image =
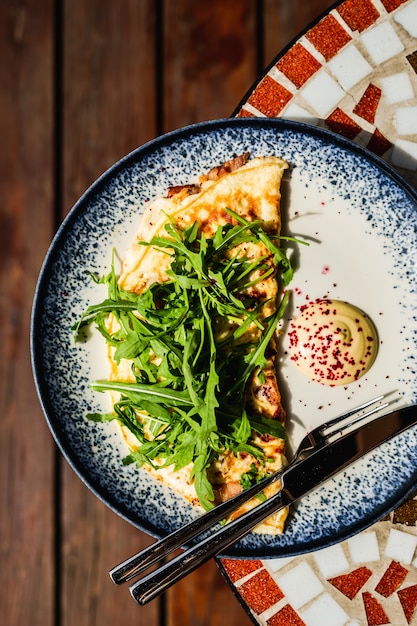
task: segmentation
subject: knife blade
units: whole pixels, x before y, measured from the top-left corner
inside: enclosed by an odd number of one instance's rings
[[[310,457],[282,472],[282,490],[253,509],[229,523],[213,534],[174,558],[157,570],[145,576],[137,582],[130,586],[130,591],[134,599],[141,605],[145,604],[229,546],[237,541],[270,515],[294,503],[320,486],[326,481],[383,443],[403,432],[417,423],[417,404],[381,416],[344,435],[315,452]]]

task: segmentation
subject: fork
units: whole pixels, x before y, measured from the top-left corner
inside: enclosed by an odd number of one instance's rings
[[[385,408],[390,404],[388,401],[382,402],[389,394],[384,394],[362,404],[318,426],[306,434],[302,439],[290,463],[282,470],[269,475],[261,481],[232,498],[224,502],[158,541],[114,567],[109,573],[111,578],[117,586],[131,580],[139,575],[155,563],[166,557],[178,548],[183,547],[190,541],[223,520],[241,505],[260,493],[269,485],[280,479],[284,470],[302,461],[324,446],[335,436],[351,427],[360,421],[364,420],[372,414]]]

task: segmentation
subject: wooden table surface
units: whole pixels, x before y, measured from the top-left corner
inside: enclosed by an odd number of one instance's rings
[[[331,5],[327,0],[113,0],[0,0],[0,142],[1,337],[0,373],[1,405],[0,436],[0,530],[1,552],[0,583],[0,623],[9,626],[122,626],[237,625],[252,624],[212,561],[160,598],[145,607],[136,606],[126,588],[115,588],[108,577],[108,569],[152,540],[116,516],[89,491],[60,455],[45,422],[32,379],[29,350],[29,322],[34,289],[44,255],[61,220],[81,194],[110,165],[136,147],[162,133],[194,122],[230,116],[262,70],[294,37]]]

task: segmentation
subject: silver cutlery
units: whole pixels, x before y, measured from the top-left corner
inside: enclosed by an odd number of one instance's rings
[[[110,575],[113,581],[117,585],[130,581],[160,559],[166,557],[167,553],[184,546],[188,542],[228,516],[241,505],[258,494],[269,485],[281,478],[283,470],[270,475],[250,488],[223,503],[153,544],[139,553],[129,558],[111,570]],[[348,423],[344,424],[345,428],[357,422],[386,407],[389,402],[381,403],[386,396],[381,395],[346,412],[320,425],[307,434],[301,441],[287,469],[327,443],[333,435],[339,433],[343,422],[352,418]]]
[[[369,416],[386,408],[390,403],[385,400],[386,396],[380,396],[317,427],[303,438],[292,460],[284,470],[268,477],[230,500],[225,502],[120,564],[111,570],[110,575],[115,584],[121,584],[136,577],[157,562],[167,557],[180,546],[184,546],[223,519],[274,481],[281,480],[281,491],[231,522],[214,530],[211,534],[133,584],[129,589],[133,597],[139,604],[144,604],[156,597],[170,586],[241,538],[269,516],[295,502],[318,487],[341,470],[389,439],[417,423],[417,405],[400,409],[363,423]]]

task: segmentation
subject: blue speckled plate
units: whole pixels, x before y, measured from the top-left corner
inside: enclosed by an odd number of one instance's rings
[[[307,429],[351,407],[387,391],[400,390],[405,403],[417,401],[416,349],[417,343],[417,194],[382,162],[355,145],[328,132],[285,120],[228,119],[197,125],[174,132],[145,145],[117,163],[86,191],[59,229],[43,265],[34,301],[31,345],[34,374],[45,416],[62,453],[88,487],[120,516],[154,536],[163,536],[199,513],[178,496],[133,466],[123,467],[120,459],[127,453],[115,424],[96,425],[83,419],[86,412],[109,410],[107,396],[90,391],[89,381],[107,376],[104,344],[94,332],[84,344],[75,344],[70,328],[88,305],[104,297],[103,287],[92,284],[87,272],[108,273],[113,247],[121,255],[134,236],[140,214],[146,202],[165,193],[167,186],[191,182],[202,172],[247,150],[253,155],[279,155],[292,165],[282,184],[284,233],[310,240],[310,246],[294,246],[290,253],[296,267],[289,318],[309,299],[325,296],[347,300],[365,310],[376,323],[380,339],[378,358],[367,376],[346,387],[331,388],[310,382],[292,366],[287,353],[286,320],[279,348],[280,384],[288,411],[289,449],[293,448]],[[393,440],[304,499],[291,513],[285,534],[279,537],[251,534],[227,551],[227,555],[256,558],[298,554],[330,545],[370,525],[407,497],[415,486],[417,475],[417,428]]]

